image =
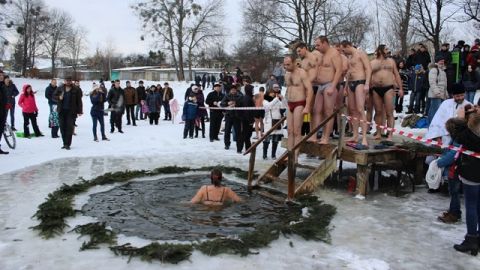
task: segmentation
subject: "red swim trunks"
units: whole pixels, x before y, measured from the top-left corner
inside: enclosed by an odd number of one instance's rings
[[[294,109],[299,106],[301,106],[305,107],[306,105],[306,100],[302,100],[304,101],[288,102],[288,106],[291,113],[293,113]]]

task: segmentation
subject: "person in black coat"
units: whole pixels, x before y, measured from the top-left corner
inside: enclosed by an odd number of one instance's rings
[[[233,127],[235,132],[237,136],[236,142],[237,148],[237,153],[241,153],[242,148],[243,144],[241,129],[241,120],[240,115],[241,115],[240,111],[234,110],[226,110],[225,117],[225,130],[224,137],[225,149],[229,150],[231,141],[230,135]],[[237,90],[236,86],[232,85],[229,90],[229,94],[224,97],[220,104],[221,107],[228,107],[232,108],[237,107],[241,107],[243,99],[243,97]]]
[[[142,106],[142,102],[145,102],[146,98],[146,90],[144,86],[144,82],[143,81],[139,81],[139,86],[136,88],[138,100],[138,103],[136,107],[135,115],[135,119],[138,120],[139,120],[139,112],[140,114],[140,120],[144,120],[146,117],[146,115],[142,112],[141,108]]]
[[[218,138],[224,113],[220,110],[210,110],[210,123],[209,134],[210,142],[213,142],[215,140],[219,141],[220,139]],[[214,85],[214,90],[207,95],[205,103],[211,108],[218,108],[225,95],[221,91],[221,85],[218,83]]]
[[[73,84],[71,78],[67,78],[62,86],[58,87],[53,94],[53,100],[57,102],[57,111],[59,115],[60,129],[62,137],[63,145],[62,149],[70,150],[74,128],[74,120],[77,116],[81,116],[83,113],[82,94],[80,89]]]
[[[0,70],[0,142],[3,135],[3,133],[5,126],[8,109],[8,99],[4,83],[4,75],[2,70]],[[1,147],[0,149],[0,154],[9,154],[9,152],[1,150]]]
[[[245,146],[245,150],[247,150],[251,147],[251,143],[250,139],[252,134],[254,121],[255,111],[251,110],[245,110],[241,112],[241,134],[240,138],[242,139],[241,144]],[[254,87],[249,84],[245,86],[245,94],[243,98],[241,106],[244,107],[255,107],[255,103],[253,99],[253,91]],[[238,148],[237,151],[238,153]]]
[[[479,248],[480,216],[480,175],[477,170],[480,166],[480,159],[472,156],[462,151],[457,160],[457,165],[456,172],[463,184],[463,190],[465,200],[466,220],[467,233],[464,240],[461,244],[453,246],[457,251],[464,252],[468,252],[472,255],[477,255]],[[454,138],[456,142],[462,145],[462,148],[478,153],[480,152],[480,115],[476,108],[470,105],[463,108],[459,109],[458,114],[459,118],[466,118],[466,125],[462,124],[458,125],[459,130],[458,135]]]
[[[52,79],[49,85],[46,87],[45,92],[45,97],[48,101],[48,102],[50,110],[51,113],[53,109],[53,105],[55,105],[57,104],[55,100],[53,98],[53,94],[56,90],[57,88],[57,81],[56,79]]]
[[[192,87],[196,84],[192,83],[189,88],[187,88],[185,93],[184,100],[185,101],[187,101],[190,96],[192,92]]]
[[[109,90],[107,98],[108,103],[111,110],[110,121],[111,128],[110,132],[113,133],[116,125],[119,132],[123,134],[122,127],[122,116],[125,110],[125,102],[124,92],[120,85],[120,81],[116,80],[113,87]]]
[[[105,132],[104,115],[104,104],[106,100],[107,93],[100,87],[94,86],[94,88],[90,94],[90,98],[92,105],[90,113],[92,118],[93,127],[92,129],[93,131],[94,141],[98,142],[97,131],[97,123],[101,124],[100,125],[100,129],[103,142],[104,141],[110,141],[106,136]]]
[[[15,97],[19,95],[19,91],[16,86],[12,81],[9,76],[5,76],[4,79],[4,85],[7,97],[7,99],[10,115],[10,125],[12,130],[16,132],[15,125]]]
[[[431,57],[425,46],[426,45],[420,44],[420,48],[417,52],[415,58],[415,65],[417,64],[421,64],[424,70],[428,70],[428,65],[429,65],[431,61]]]

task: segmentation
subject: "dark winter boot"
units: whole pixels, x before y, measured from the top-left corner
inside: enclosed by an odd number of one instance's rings
[[[267,159],[267,156],[269,144],[268,142],[263,142],[263,159]]]
[[[478,252],[479,246],[479,240],[478,236],[467,235],[466,234],[465,239],[462,243],[458,245],[454,245],[454,249],[461,252],[470,252],[471,255],[476,256]]]
[[[51,130],[51,134],[52,138],[59,138],[58,133],[59,127],[52,127]]]
[[[276,159],[276,152],[278,144],[278,142],[272,142],[272,159]]]

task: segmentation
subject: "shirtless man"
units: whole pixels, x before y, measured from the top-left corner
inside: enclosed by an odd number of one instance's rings
[[[287,87],[287,93],[288,107],[287,112],[288,140],[288,150],[292,149],[302,138],[301,133],[301,129],[303,122],[303,115],[310,113],[313,93],[311,83],[305,70],[297,67],[293,56],[286,56],[284,59],[284,67],[287,72],[285,76],[285,80]],[[295,154],[295,159],[298,159],[298,149]]]
[[[318,58],[316,82],[318,87],[315,100],[312,117],[313,127],[317,127],[323,119],[327,117],[333,113],[337,97],[337,86],[339,83],[342,76],[342,59],[339,52],[334,48],[330,46],[328,39],[324,35],[316,38],[315,43],[315,47],[322,55]],[[320,144],[328,144],[330,135],[333,129],[334,119],[332,119],[324,127]]]
[[[348,59],[344,52],[342,50],[341,45],[342,44],[339,43],[335,44],[335,49],[339,52],[342,59],[342,73],[340,81],[338,88],[338,92],[336,102],[336,107],[338,108],[345,104],[345,97],[348,95],[346,83],[346,78],[349,67]],[[337,126],[335,131],[339,134],[340,134],[340,129],[342,116],[341,115],[337,115]],[[351,114],[347,106],[347,108],[348,114]],[[348,121],[347,124],[351,126],[351,125]]]
[[[393,113],[394,107],[394,99],[395,93],[394,89],[396,84],[400,88],[398,96],[402,98],[404,94],[402,86],[402,82],[394,60],[386,57],[388,50],[384,44],[378,46],[376,53],[376,59],[371,61],[372,73],[371,81],[372,85],[373,99],[375,111],[375,123],[378,125],[382,125],[382,118],[385,113],[387,120],[387,125],[390,129],[394,127],[394,117]],[[375,139],[380,139],[382,132],[377,128]],[[392,140],[393,133],[388,132],[388,140]]]
[[[316,49],[312,52],[309,51],[306,43],[302,42],[296,46],[296,51],[297,55],[301,58],[301,68],[306,71],[308,78],[312,85],[313,93],[314,97],[316,94],[319,87],[313,86],[315,83],[317,74],[317,70],[318,58],[322,55]],[[312,102],[309,107],[314,107],[314,100],[312,97]],[[310,122],[310,130],[313,130],[312,122]],[[308,141],[316,140],[315,138],[311,137]]]
[[[350,57],[349,62],[348,79],[347,77],[348,85],[348,106],[352,116],[363,121],[361,122],[362,132],[362,145],[368,146],[367,137],[368,125],[366,121],[367,120],[365,110],[365,101],[369,92],[369,88],[372,70],[368,57],[365,52],[355,48],[352,45],[350,41],[341,41],[341,47],[343,52]],[[350,141],[358,142],[358,136],[359,120],[352,120],[353,130],[353,136]]]

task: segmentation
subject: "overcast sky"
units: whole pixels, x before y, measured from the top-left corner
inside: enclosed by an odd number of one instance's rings
[[[144,54],[151,50],[156,50],[151,45],[151,40],[140,41],[140,37],[143,33],[141,26],[141,22],[130,7],[132,4],[140,2],[139,0],[44,0],[48,7],[62,9],[68,11],[72,16],[77,24],[83,26],[88,32],[89,52],[94,52],[96,47],[105,47],[108,40],[113,40],[117,52],[123,54],[140,53]],[[238,33],[241,26],[241,13],[239,13],[241,0],[227,0],[225,7],[225,18],[228,18],[227,33]],[[235,41],[234,37],[227,37],[226,49],[230,49]]]
[[[105,47],[108,40],[112,40],[117,53],[121,53],[125,55],[133,53],[140,53],[144,54],[151,50],[157,50],[152,44],[152,40],[147,38],[145,41],[141,41],[140,37],[143,33],[141,26],[141,22],[130,7],[132,4],[140,2],[142,0],[44,0],[48,7],[64,9],[70,13],[77,24],[83,26],[88,32],[88,42],[89,54],[94,52],[96,47]],[[224,26],[226,30],[226,44],[225,48],[228,52],[232,51],[233,44],[238,41],[239,35],[234,36],[228,33],[237,33],[241,30],[242,16],[241,0],[225,0],[225,5],[224,9],[225,13]],[[470,27],[466,27],[466,25],[450,24],[456,33],[452,36],[456,39],[464,39],[471,44],[474,38]],[[369,8],[368,11],[372,13],[375,6],[373,0],[356,0],[356,2]],[[196,0],[201,3],[204,0]]]

